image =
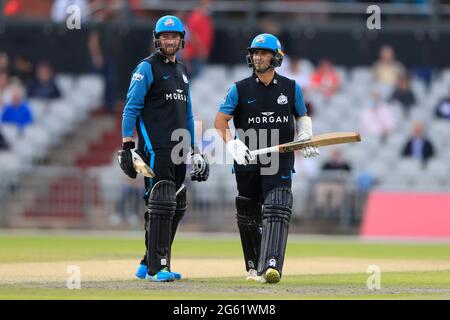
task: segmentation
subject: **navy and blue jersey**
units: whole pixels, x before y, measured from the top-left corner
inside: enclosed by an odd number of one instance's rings
[[[295,137],[295,118],[306,115],[307,111],[300,86],[295,81],[275,73],[273,80],[268,86],[261,82],[255,74],[233,84],[228,91],[227,95],[221,104],[219,111],[225,114],[233,116],[234,125],[236,129],[241,129],[245,132],[250,129],[254,129],[257,133],[257,145],[250,146],[248,137],[239,137],[247,146],[251,150],[258,148],[270,147],[270,146],[293,141]],[[284,153],[279,155],[280,164],[280,168],[293,168],[294,164],[294,153]],[[258,159],[257,164],[242,166],[235,165],[235,169],[239,171],[255,170],[262,166]],[[266,130],[267,134],[265,141],[261,141],[260,130]],[[275,133],[276,129],[278,137],[272,137]]]
[[[172,141],[172,132],[177,129],[188,129],[190,134],[190,141],[183,141],[187,144],[193,145],[195,140],[194,133],[194,120],[189,89],[189,82],[184,65],[177,61],[172,62],[160,53],[156,53],[140,62],[133,72],[123,113],[122,126],[122,137],[132,137],[136,127],[139,138],[138,148],[150,154],[156,151],[169,152],[180,140]]]

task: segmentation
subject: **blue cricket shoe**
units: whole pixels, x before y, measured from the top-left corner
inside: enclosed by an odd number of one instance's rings
[[[136,274],[135,274],[138,279],[146,279],[148,269],[146,265],[140,264],[137,269]],[[174,280],[179,280],[183,277],[182,276],[180,273],[169,271],[173,276]]]
[[[169,271],[168,272],[168,268],[163,268],[163,269],[156,273],[156,274],[152,276],[148,274],[147,274],[145,278],[146,280],[150,280],[152,282],[170,282],[175,280],[175,278],[173,274]]]
[[[148,269],[146,265],[140,264],[138,267],[136,272],[135,275],[138,279],[145,279],[146,275],[147,275],[147,271]]]

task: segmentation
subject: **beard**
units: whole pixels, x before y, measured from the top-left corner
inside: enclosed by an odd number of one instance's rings
[[[164,55],[171,56],[175,55],[178,51],[179,49],[179,45],[167,45],[165,46],[161,46],[160,48]]]
[[[263,73],[271,69],[270,63],[254,63],[254,67],[256,72],[261,73]]]

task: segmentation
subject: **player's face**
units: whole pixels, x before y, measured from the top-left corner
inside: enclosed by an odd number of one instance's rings
[[[171,55],[175,55],[177,51],[178,51],[180,46],[181,38],[180,34],[176,33],[168,32],[164,32],[159,35],[159,38],[160,46],[164,54],[171,56]]]
[[[267,50],[263,50],[259,49],[258,50],[254,50],[252,56],[255,69],[258,72],[262,72],[266,70],[270,65],[273,57],[273,53]]]

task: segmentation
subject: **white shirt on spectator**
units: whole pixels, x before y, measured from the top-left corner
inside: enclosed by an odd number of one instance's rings
[[[375,136],[380,136],[386,133],[391,132],[394,127],[395,123],[395,118],[394,114],[387,105],[383,102],[377,102],[376,105],[371,106],[366,108],[363,112],[361,116],[360,124],[360,128],[361,132],[367,134]]]

